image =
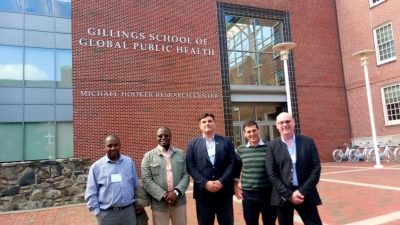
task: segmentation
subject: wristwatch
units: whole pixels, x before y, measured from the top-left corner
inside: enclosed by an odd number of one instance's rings
[[[175,191],[176,196],[179,196],[179,191],[175,189],[174,188],[174,193]]]

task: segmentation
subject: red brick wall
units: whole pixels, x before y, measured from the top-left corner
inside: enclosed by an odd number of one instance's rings
[[[148,150],[156,146],[155,132],[159,126],[166,125],[172,129],[174,146],[185,149],[188,140],[199,134],[197,117],[206,110],[216,114],[218,133],[224,134],[222,90],[216,1],[100,1],[88,0],[86,1],[72,1],[73,21],[73,76],[74,98],[74,156],[85,156],[96,159],[105,154],[102,148],[103,137],[110,133],[115,133],[122,139],[122,152],[135,158],[138,167],[144,154]],[[314,137],[320,150],[320,156],[323,161],[331,160],[331,152],[333,147],[350,139],[348,115],[344,89],[344,84],[337,29],[334,0],[314,1],[241,1],[224,1],[224,2],[262,8],[289,11],[290,15],[292,38],[298,45],[294,51],[294,60],[301,127],[302,133]],[[89,27],[126,31],[139,31],[148,34],[153,33],[174,35],[194,38],[202,38],[207,40],[206,48],[213,49],[216,54],[211,56],[143,51],[128,49],[98,48],[79,45],[79,38],[86,38],[122,41],[122,38],[104,38],[88,35],[87,31]],[[205,99],[160,98],[152,97],[81,97],[81,90],[131,91],[208,93],[217,94],[219,98]],[[193,43],[187,47],[198,47]],[[130,39],[126,43],[136,42]],[[147,43],[147,39],[139,42]]]
[[[390,21],[392,22],[396,53],[399,54],[400,50],[400,18],[397,16],[399,11],[400,6],[398,1],[386,1],[370,9],[368,0],[355,0],[353,1],[336,1],[338,14],[340,37],[347,96],[348,97],[352,134],[353,138],[366,137],[371,137],[371,130],[368,109],[364,75],[359,59],[351,56],[356,52],[368,49],[375,50],[373,33],[373,29]],[[375,55],[372,55],[369,60],[368,70],[371,87],[372,100],[376,126],[377,136],[397,135],[400,134],[400,125],[389,126],[385,126],[381,93],[381,87],[387,85],[398,83],[400,82],[400,64],[396,61],[377,66],[377,61]]]

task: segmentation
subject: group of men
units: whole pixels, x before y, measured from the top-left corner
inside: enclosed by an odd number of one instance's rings
[[[105,140],[106,155],[94,163],[90,168],[85,196],[89,208],[96,216],[98,225],[123,225],[146,224],[147,220],[136,218],[136,214],[143,215],[145,204],[139,204],[144,195],[138,195],[139,191],[150,197],[153,225],[183,225],[187,224],[186,203],[185,193],[189,184],[189,174],[193,179],[193,196],[195,200],[198,225],[213,225],[216,216],[219,225],[233,225],[233,194],[242,201],[244,219],[247,225],[258,224],[260,215],[264,225],[275,224],[277,218],[281,225],[293,225],[294,209],[298,212],[304,224],[317,225],[322,224],[317,207],[321,202],[316,186],[319,181],[321,169],[317,148],[314,142],[311,138],[294,133],[295,121],[289,113],[280,113],[276,119],[276,126],[282,136],[268,143],[260,139],[260,130],[257,123],[251,120],[244,123],[243,132],[248,142],[235,151],[232,142],[227,138],[216,134],[215,116],[211,113],[203,113],[199,119],[199,125],[202,135],[189,141],[186,151],[171,146],[172,133],[168,127],[160,127],[155,134],[159,145],[145,154],[141,164],[141,173],[144,192],[140,191],[134,163],[132,159],[120,153],[121,143],[116,135],[108,135]]]

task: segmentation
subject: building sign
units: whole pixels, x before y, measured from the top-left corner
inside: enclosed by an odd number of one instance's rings
[[[218,94],[214,93],[201,93],[179,92],[162,92],[140,91],[116,91],[94,90],[81,90],[80,92],[80,96],[83,97],[128,97],[151,98],[171,98],[194,99],[207,99],[218,98]]]
[[[108,48],[132,50],[142,52],[140,51],[145,51],[159,53],[165,53],[184,54],[195,55],[214,56],[216,51],[212,48],[207,48],[208,40],[204,38],[183,36],[181,35],[174,35],[128,31],[112,30],[92,27],[87,29],[88,38],[79,38],[79,46],[102,48]]]

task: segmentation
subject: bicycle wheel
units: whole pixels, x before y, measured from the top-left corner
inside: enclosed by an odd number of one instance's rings
[[[364,161],[369,162],[369,154],[371,150],[372,149],[366,148],[365,148],[362,155]]]
[[[375,150],[371,149],[368,154],[368,161],[370,162],[374,162],[376,159]]]
[[[387,158],[389,162],[393,162],[395,159],[394,153],[393,152],[391,148],[390,150],[388,150],[386,154],[386,158]]]
[[[360,158],[359,157],[360,154],[358,149],[352,149],[349,153],[349,161],[356,162],[358,162]]]
[[[333,159],[337,162],[341,162],[342,160],[342,158],[340,152],[341,154],[341,149],[335,149],[332,154],[333,155]]]
[[[396,161],[400,162],[400,148],[396,148],[394,152],[394,156]]]

